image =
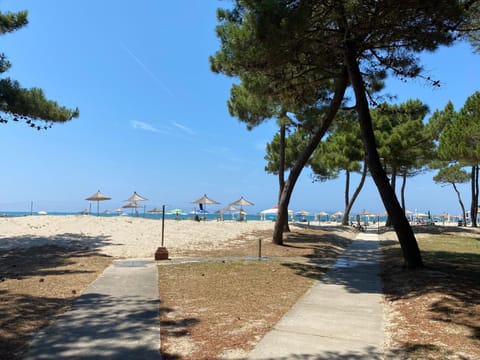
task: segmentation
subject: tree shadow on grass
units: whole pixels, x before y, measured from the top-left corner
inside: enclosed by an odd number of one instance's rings
[[[301,232],[294,232],[286,233],[286,238],[284,241],[284,246],[307,248],[314,248],[316,256],[329,255],[337,256],[340,253],[351,243],[351,239],[348,237],[339,235],[338,228],[336,233],[331,233],[324,231],[321,233],[312,231],[312,232],[305,231]],[[308,226],[307,228],[304,230],[308,230]]]
[[[56,245],[48,245],[50,243],[42,241],[41,244],[47,243],[47,245],[4,249],[0,249],[0,282],[9,279],[16,279],[20,280],[25,277],[38,276],[61,275],[88,272],[88,270],[81,271],[77,270],[73,272],[69,270],[59,269],[60,268],[73,263],[72,258],[87,258],[93,256],[109,257],[100,253],[94,248],[88,247],[78,241],[75,243],[71,243],[68,247]],[[102,243],[102,239],[95,238],[97,244]],[[88,241],[83,235],[81,238]]]
[[[47,325],[49,321],[57,311],[67,306],[71,302],[67,299],[34,297],[24,295],[20,296],[11,294],[5,290],[0,290],[0,349],[1,359],[6,360],[16,360],[21,359],[23,354],[27,351],[27,344],[31,340],[32,336],[31,332]],[[11,311],[13,307],[16,311]]]
[[[167,338],[175,338],[179,339],[184,338],[188,341],[190,340],[190,329],[194,326],[199,323],[199,319],[195,318],[184,318],[171,320],[167,319],[169,313],[173,312],[173,309],[160,306],[160,327],[161,335],[162,339]],[[175,360],[182,359],[182,355],[173,353],[166,350],[166,347],[162,340],[161,355],[163,360]]]
[[[403,271],[401,264],[402,254],[398,246],[390,246],[396,242],[384,242],[384,255],[385,261],[383,274],[384,282],[384,292],[388,300],[394,302],[400,300],[411,302],[421,298],[428,306],[425,311],[426,316],[435,323],[444,323],[447,328],[466,328],[469,335],[458,335],[454,332],[452,336],[464,336],[480,345],[480,281],[480,253],[422,250],[425,268],[415,271]],[[412,344],[401,350],[416,354],[422,354],[429,351],[438,352],[438,349],[429,349],[430,344]]]

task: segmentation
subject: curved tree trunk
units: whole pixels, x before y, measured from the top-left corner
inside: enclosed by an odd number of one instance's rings
[[[477,227],[477,222],[478,204],[479,188],[478,179],[479,171],[479,167],[478,165],[474,165],[473,167],[472,165],[471,180],[472,198],[471,202],[470,215],[472,226],[473,227]]]
[[[286,126],[282,118],[282,115],[281,120],[280,128],[279,155],[279,175],[278,173],[279,181],[279,195],[278,202],[280,202],[280,198],[284,188],[285,184],[285,171],[286,137]],[[283,232],[290,232],[288,221],[285,221]]]
[[[404,212],[404,214],[406,210],[405,193],[407,177],[407,173],[405,171],[402,175],[402,179],[401,194],[401,205]]]
[[[392,169],[392,173],[390,181],[391,186],[394,193],[395,195],[396,193],[396,175],[397,177],[396,167],[393,166]],[[392,222],[389,214],[387,217],[385,226],[388,227],[392,226]]]
[[[479,189],[479,164],[475,165],[476,178],[475,187],[475,198],[474,217],[475,221],[474,222],[474,226],[477,227],[477,221],[478,207]]]
[[[457,195],[458,200],[462,210],[463,222],[463,226],[466,226],[466,211],[463,202],[461,198],[461,195],[459,191],[456,186],[456,184],[452,182],[453,183],[451,183]]]
[[[350,171],[348,170],[346,170],[345,189],[345,208],[344,215],[342,221],[342,225],[348,225],[349,223],[349,213],[347,213],[347,209],[349,208],[349,202],[350,204],[349,197],[350,177]]]
[[[273,243],[281,245],[283,244],[283,230],[286,222],[288,222],[288,205],[296,182],[302,170],[324,135],[330,126],[341,105],[348,82],[348,75],[345,68],[341,75],[336,82],[335,93],[328,110],[323,119],[323,122],[315,132],[304,150],[290,171],[288,178],[285,183],[284,187],[279,200],[278,214],[273,233]]]
[[[390,217],[402,249],[405,265],[409,269],[413,269],[423,267],[423,263],[420,251],[413,231],[399,203],[395,193],[389,183],[388,178],[381,164],[377,151],[374,134],[365,87],[356,54],[356,48],[352,42],[346,41],[345,60],[349,75],[350,80],[352,84],[356,101],[356,109],[358,113],[362,136],[364,144],[368,164],[370,172],[378,189],[386,210]]]
[[[355,201],[360,193],[360,192],[364,185],[367,173],[367,167],[366,160],[364,160],[363,170],[362,171],[362,175],[359,184],[356,189],[350,200],[350,201],[345,210],[344,222],[341,224],[345,225],[348,225],[348,219],[350,215],[351,210]],[[345,219],[347,219],[347,223],[345,223]]]

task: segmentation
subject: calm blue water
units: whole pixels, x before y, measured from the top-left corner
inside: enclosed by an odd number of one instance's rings
[[[0,213],[0,217],[5,216],[11,217],[20,216],[31,216],[30,212],[4,211]],[[139,211],[138,216],[140,217],[152,219],[161,219],[163,214],[155,214]],[[311,222],[317,222],[312,214],[308,216],[295,216],[294,221]],[[79,215],[79,212],[48,212],[48,215],[62,216],[67,215]],[[246,220],[262,220],[261,215],[251,214],[246,215]],[[179,214],[178,219],[187,220],[193,219],[194,215],[192,214]],[[219,218],[219,214],[206,214],[205,216],[207,221],[216,220]],[[100,213],[99,217],[115,217],[120,215],[116,213],[108,213],[110,214]],[[178,217],[174,214],[165,214],[165,219],[174,219]],[[274,221],[276,217],[273,215],[268,215],[264,220],[270,221]],[[232,216],[229,214],[224,214],[224,220],[232,220]],[[125,212],[126,216],[134,217],[136,216],[133,212]],[[41,216],[37,212],[33,212],[32,216]],[[378,221],[386,221],[385,217],[380,217]],[[320,221],[327,221],[327,217],[325,215]],[[238,220],[238,215],[234,216],[233,220]],[[97,216],[97,213],[92,212],[91,216]],[[372,217],[368,222],[372,223]],[[352,221],[354,221],[354,216],[352,216]],[[365,222],[365,219],[361,220]]]
[[[0,212],[0,217],[4,217],[33,216],[42,216],[35,212],[32,213],[28,212],[8,211]],[[162,213],[142,213],[144,212],[139,210],[138,217],[153,219],[162,219]],[[58,216],[71,215],[79,215],[79,212],[46,212],[50,215]],[[253,214],[249,214],[245,216],[247,220],[261,220],[261,216]],[[186,219],[193,219],[194,215],[192,214],[179,214],[178,218],[183,220]],[[206,220],[216,220],[220,216],[217,214],[205,214]],[[112,213],[106,214],[101,212],[98,216],[103,217],[116,217],[121,215],[116,213]],[[178,217],[174,214],[165,214],[165,219],[174,219]],[[136,214],[131,212],[125,212],[126,215],[130,217],[136,217]],[[224,220],[232,220],[232,215],[229,214],[224,216]],[[267,216],[265,220],[274,220],[276,216]],[[237,214],[233,219],[235,220],[239,219]],[[91,216],[97,216],[97,214],[92,212]]]

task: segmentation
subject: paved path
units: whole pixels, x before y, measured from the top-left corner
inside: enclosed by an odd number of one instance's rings
[[[74,303],[69,311],[57,317],[54,323],[36,336],[29,352],[23,360],[61,360],[65,359],[74,360],[127,360],[131,359],[154,360],[162,359],[159,351],[160,345],[160,331],[158,281],[157,267],[155,261],[145,260],[116,261],[104,271],[102,275],[89,286],[86,290]]]
[[[260,342],[248,356],[249,360],[286,360],[357,359],[382,359],[384,338],[383,323],[382,289],[379,260],[378,237],[375,232],[359,233],[359,234],[327,274],[311,288]]]

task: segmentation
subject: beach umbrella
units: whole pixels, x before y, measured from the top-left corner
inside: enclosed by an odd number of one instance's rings
[[[99,216],[99,202],[102,201],[110,200],[111,198],[101,193],[99,189],[95,194],[85,199],[88,201],[97,201],[97,216]]]
[[[134,193],[128,198],[124,201],[134,202],[136,203],[138,201],[144,201],[148,200],[148,199],[141,196],[134,191]]]
[[[179,208],[177,208],[170,210],[169,213],[172,214],[178,214],[183,213],[183,210]]]
[[[139,205],[134,201],[132,201],[127,204],[121,207],[124,208],[138,208],[142,206],[140,205]]]
[[[278,212],[278,207],[274,207],[260,211],[261,216],[262,215],[277,214]]]
[[[240,196],[242,197],[229,205],[240,206],[239,215],[240,213],[240,219],[243,220],[243,216],[246,216],[246,212],[244,212],[243,207],[244,206],[251,206],[255,205],[251,202],[247,200],[242,196]]]
[[[321,221],[321,217],[327,216],[328,218],[328,213],[324,211],[320,211],[322,212],[315,213],[315,218],[316,218],[319,220],[317,221]]]
[[[259,213],[264,220],[266,216],[267,215],[278,215],[278,206],[273,206],[272,208],[263,210],[259,212]],[[289,215],[293,215],[293,210],[289,209],[288,208],[288,213]]]
[[[228,205],[228,206],[215,212],[222,215],[222,221],[223,219],[223,214],[226,212],[230,212],[232,215],[232,220],[234,217],[234,212],[238,211],[238,210],[235,206],[231,205]]]
[[[234,202],[233,201],[230,205],[236,206],[240,206],[240,210],[243,210],[243,206],[251,206],[255,205],[251,202],[243,198],[243,195],[242,197]]]
[[[170,209],[169,214],[175,214],[177,218],[180,215],[178,214],[183,214],[183,210],[179,208],[176,208],[171,210]]]
[[[154,208],[148,211],[150,213],[162,213],[163,211],[154,207]]]
[[[127,204],[121,207],[123,208],[127,208],[136,209],[140,207],[142,207],[142,206],[137,204],[135,201],[132,201]]]
[[[207,196],[205,193],[202,197],[196,200],[192,201],[192,203],[199,204],[200,210],[205,210],[206,206],[206,204],[220,204],[220,203],[207,197]]]
[[[119,214],[123,212],[122,208],[116,208],[114,211],[114,212],[119,213]]]
[[[339,211],[331,215],[332,217],[336,219],[337,217],[341,217],[345,214],[343,212]]]
[[[300,210],[302,211],[299,211],[295,214],[298,216],[306,216],[310,215],[310,212],[309,212],[305,210]]]

